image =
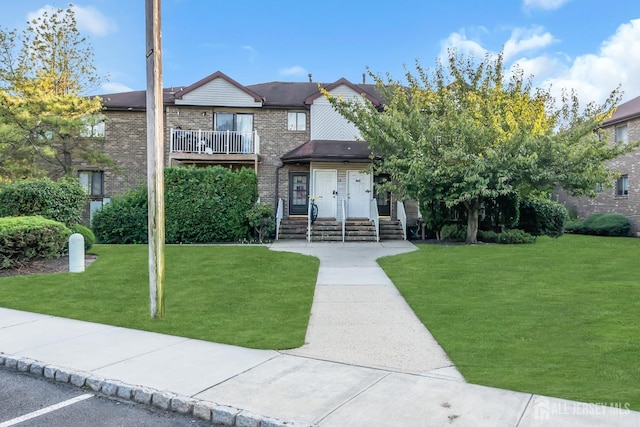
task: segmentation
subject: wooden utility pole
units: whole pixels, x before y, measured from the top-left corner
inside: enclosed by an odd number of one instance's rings
[[[145,0],[146,32],[146,75],[147,79],[146,102],[147,134],[147,175],[148,199],[149,264],[150,310],[151,318],[164,318],[164,255],[165,233],[164,202],[164,190],[163,109],[161,34],[161,19],[160,6],[161,0]]]

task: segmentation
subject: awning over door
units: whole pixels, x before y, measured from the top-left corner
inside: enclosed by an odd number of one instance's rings
[[[351,162],[371,162],[371,152],[366,142],[360,141],[311,140],[310,140],[300,146],[282,156],[281,159],[284,163],[309,162],[313,161],[322,162],[350,161]]]

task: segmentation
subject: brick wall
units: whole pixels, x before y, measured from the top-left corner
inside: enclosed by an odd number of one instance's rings
[[[628,176],[628,196],[616,196],[615,182],[608,183],[609,186],[604,186],[602,191],[595,198],[583,197],[572,197],[563,191],[558,191],[555,198],[571,211],[583,219],[593,213],[607,213],[611,212],[623,214],[631,220],[633,233],[640,233],[640,150],[619,157],[609,162],[608,166],[612,170]],[[629,142],[640,140],[640,117],[627,122]],[[607,128],[610,140],[615,140],[615,125]]]
[[[109,197],[120,194],[137,185],[146,182],[146,113],[129,111],[106,111],[108,119],[105,129],[105,151],[115,162],[115,168],[105,171],[105,196]],[[258,166],[258,189],[262,202],[276,204],[276,174],[278,171],[279,197],[288,198],[288,179],[289,165],[278,169],[282,165],[279,157],[309,140],[309,131],[287,131],[287,110],[281,109],[254,110],[254,128],[260,136],[260,162]],[[171,128],[212,130],[214,109],[209,107],[168,106],[166,110],[164,140],[165,164],[169,164],[169,137]],[[296,170],[309,170],[308,165],[292,166]],[[307,113],[307,129],[309,129],[309,117]]]

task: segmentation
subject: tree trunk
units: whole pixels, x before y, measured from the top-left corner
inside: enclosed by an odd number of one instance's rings
[[[480,203],[478,199],[475,199],[464,203],[467,212],[467,230],[466,239],[465,243],[469,244],[473,244],[477,243],[477,237],[479,217],[479,209]]]

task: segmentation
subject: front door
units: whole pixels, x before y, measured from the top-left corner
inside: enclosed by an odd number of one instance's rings
[[[369,216],[371,193],[371,183],[370,174],[361,172],[362,171],[349,170],[351,171],[347,171],[347,211],[348,217],[355,218],[368,218]]]
[[[387,191],[383,190],[378,190],[378,188],[374,188],[375,198],[377,202],[378,212],[379,216],[391,216],[391,193]],[[381,184],[386,182],[390,179],[388,175],[376,175],[373,181],[377,184]]]
[[[315,196],[315,202],[318,207],[318,218],[336,218],[337,198],[337,170],[324,170],[320,169],[314,171],[314,189],[313,196]]]
[[[309,180],[309,174],[302,172],[291,172],[289,176],[289,215],[307,215],[308,211]]]

